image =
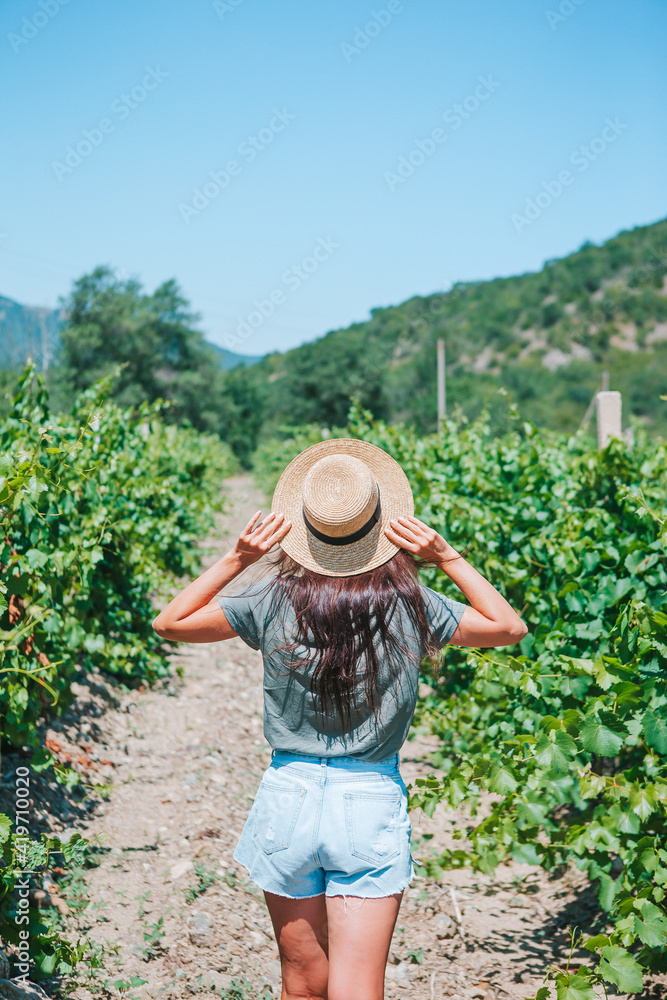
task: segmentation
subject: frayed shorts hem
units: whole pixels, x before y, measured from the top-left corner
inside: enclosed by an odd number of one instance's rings
[[[293,894],[286,892],[283,888],[277,889],[272,887],[268,884],[269,880],[265,880],[260,877],[253,875],[251,869],[243,862],[234,856],[235,860],[247,870],[250,880],[261,890],[284,898],[297,900],[315,898],[319,896],[333,897],[337,896],[370,899],[387,898],[402,892],[411,885],[416,876],[415,871],[397,887],[389,891],[382,891],[377,893],[346,891],[346,888],[355,889],[353,884],[348,887],[334,886],[327,886],[324,890],[313,893]]]

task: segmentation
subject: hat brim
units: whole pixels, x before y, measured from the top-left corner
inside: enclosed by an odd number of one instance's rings
[[[313,445],[300,454],[286,467],[279,480],[274,493],[271,510],[285,515],[286,520],[292,521],[292,527],[280,544],[283,550],[298,563],[308,569],[326,576],[342,576],[357,575],[374,569],[390,560],[400,549],[385,536],[384,530],[390,519],[414,514],[414,503],[410,484],[400,465],[382,449],[368,442],[349,438],[334,438]],[[363,460],[371,470],[378,484],[380,495],[379,520],[365,537],[349,545],[330,545],[318,539],[308,531],[303,518],[302,491],[303,480],[311,467],[322,458],[332,454],[345,454]]]

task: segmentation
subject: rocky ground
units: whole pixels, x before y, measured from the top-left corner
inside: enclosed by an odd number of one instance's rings
[[[73,1000],[112,996],[171,998],[218,995],[243,998],[280,996],[280,965],[263,897],[231,856],[270,753],[262,734],[261,656],[236,638],[223,644],[182,646],[174,650],[174,677],[154,689],[121,693],[98,676],[81,679],[76,707],[48,733],[52,752],[101,787],[83,799],[34,777],[35,821],[40,825],[99,838],[98,862],[51,899],[98,951],[104,965],[70,993]],[[418,877],[405,894],[387,970],[387,997],[499,1000],[534,997],[549,962],[564,966],[569,946],[568,926],[585,923],[595,904],[582,876],[568,871],[555,878],[528,866],[511,864],[486,877],[463,870],[450,873],[441,881]],[[464,817],[437,811],[431,820],[419,811],[412,814],[414,856],[423,858],[451,843],[452,832]],[[228,482],[233,507],[223,519],[220,552],[256,508],[269,508],[245,476]],[[403,748],[401,770],[407,783],[434,770],[429,760],[436,743],[427,733],[416,731]],[[234,581],[230,593],[248,580]]]

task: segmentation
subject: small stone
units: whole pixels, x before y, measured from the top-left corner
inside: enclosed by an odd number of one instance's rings
[[[274,959],[266,963],[265,968],[267,975],[277,980],[280,980],[282,976],[282,970],[280,960]]]
[[[202,977],[202,986],[219,994],[231,989],[233,976],[213,970],[209,970],[204,973]]]
[[[456,933],[456,924],[445,914],[441,914],[434,920],[434,927],[437,938],[440,940],[452,938]]]
[[[269,943],[266,936],[259,931],[249,931],[247,937],[248,941],[252,944],[255,949],[260,949]]]
[[[179,879],[194,868],[192,861],[189,859],[180,859],[172,865],[169,871],[170,878],[173,880]]]
[[[412,977],[409,973],[407,963],[399,962],[399,964],[386,969],[386,978],[391,981],[395,982],[399,984],[403,983],[407,985]]]
[[[0,997],[4,1000],[48,1000],[48,996],[40,987],[33,983],[23,981],[3,979],[0,982]]]
[[[189,919],[189,938],[192,943],[198,945],[210,946],[212,942],[212,936],[215,926],[214,920],[208,913],[202,912],[194,912]]]
[[[152,984],[148,983],[150,984],[145,984],[142,988],[143,992],[148,996],[152,998],[158,998],[163,991],[164,993],[164,987],[157,983]]]
[[[146,983],[141,987],[141,991],[149,997],[159,997],[164,991],[164,987],[159,985],[159,983]]]
[[[224,925],[233,932],[239,932],[243,930],[244,926],[244,921],[242,916],[235,912],[231,911],[224,915]]]

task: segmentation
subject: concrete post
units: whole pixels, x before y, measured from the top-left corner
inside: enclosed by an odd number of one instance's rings
[[[438,396],[438,428],[446,413],[446,379],[445,356],[445,343],[443,338],[437,339],[437,374]]]
[[[622,438],[621,418],[622,414],[622,399],[620,391],[599,391],[596,397],[597,430],[598,440],[598,449],[601,450],[606,447],[611,437]]]

